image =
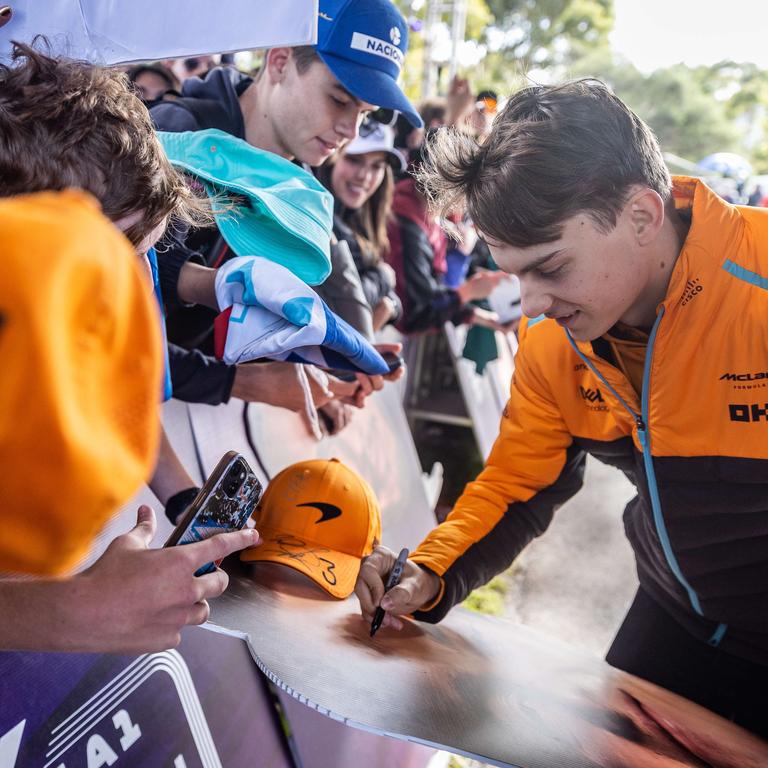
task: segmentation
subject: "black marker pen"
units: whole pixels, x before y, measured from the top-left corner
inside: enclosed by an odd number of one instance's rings
[[[385,589],[385,593],[397,585],[400,581],[405,563],[409,554],[408,548],[403,548],[400,552],[386,582]],[[379,606],[376,609],[371,626],[370,636],[373,637],[380,627],[385,615],[384,609]]]

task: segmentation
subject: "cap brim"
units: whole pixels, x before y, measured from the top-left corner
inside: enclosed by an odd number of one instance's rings
[[[255,206],[254,211],[241,207],[229,212],[213,195],[212,204],[214,211],[222,211],[216,218],[216,224],[223,238],[238,256],[258,255],[282,265],[309,285],[318,285],[328,277],[331,271],[330,248],[330,234],[310,216],[297,211],[274,194],[263,192],[261,196],[248,195]],[[214,196],[216,192],[215,186],[212,191]]]
[[[372,146],[368,148],[353,148],[351,143],[344,148],[344,154],[351,155],[355,155],[366,154],[372,152],[382,152],[387,154],[395,171],[399,170],[403,172],[407,169],[407,164],[402,154],[397,149],[384,146]]]
[[[361,100],[380,107],[397,110],[402,113],[415,128],[423,128],[423,121],[394,80],[386,73],[328,53],[317,50],[319,56],[340,82],[352,95]]]
[[[240,559],[245,562],[273,562],[287,566],[304,574],[335,598],[344,599],[353,593],[361,563],[361,558],[331,549],[324,545],[300,539],[296,536],[277,531],[266,530],[258,527],[261,543],[256,547],[245,550],[240,554]]]

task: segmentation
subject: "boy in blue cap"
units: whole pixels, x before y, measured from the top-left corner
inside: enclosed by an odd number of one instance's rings
[[[397,83],[408,42],[407,23],[391,0],[321,0],[318,18],[318,43],[314,46],[272,48],[266,53],[263,66],[255,79],[229,68],[215,68],[204,79],[190,78],[183,86],[181,99],[157,104],[151,112],[160,130],[183,131],[218,128],[247,141],[254,146],[314,166],[319,166],[347,141],[355,137],[365,113],[381,107],[402,112],[414,126],[421,126],[421,120]]]
[[[261,149],[312,166],[320,165],[356,134],[364,115],[378,107],[401,111],[415,126],[422,122],[397,83],[408,41],[407,22],[390,0],[320,0],[317,45],[292,48],[273,48],[266,53],[262,68],[254,79],[227,67],[214,69],[202,80],[194,77],[185,82],[180,100],[162,102],[153,108],[152,117],[160,131],[194,131],[217,127]],[[216,266],[233,255],[215,232],[199,232],[192,236],[182,235],[159,257],[165,298],[176,304],[209,303],[212,275],[204,266]],[[254,399],[248,379],[249,367],[224,367],[192,352],[186,355],[179,351],[171,359],[175,395],[189,401],[224,402],[232,395]],[[205,309],[189,310],[178,307],[171,315],[171,336],[193,347],[195,338],[208,333],[214,316]]]

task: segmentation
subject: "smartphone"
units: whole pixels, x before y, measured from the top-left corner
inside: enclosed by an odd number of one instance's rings
[[[387,364],[389,369],[390,374],[401,367],[404,363],[403,358],[398,354],[391,352],[383,352],[381,355]],[[356,380],[356,375],[354,371],[335,369],[326,371],[331,375],[344,381],[348,382],[352,382]]]
[[[166,547],[182,545],[204,540],[216,534],[240,529],[245,526],[261,496],[263,490],[261,484],[243,457],[235,451],[229,451],[224,455],[208,478],[186,513],[164,545]],[[211,562],[204,565],[194,573],[198,576],[214,571],[220,562]]]

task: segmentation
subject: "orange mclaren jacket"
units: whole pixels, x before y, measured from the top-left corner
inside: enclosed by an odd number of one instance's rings
[[[411,558],[442,577],[442,590],[436,601],[415,614],[420,620],[437,621],[472,590],[508,566],[527,543],[547,528],[557,507],[580,489],[586,453],[621,468],[637,487],[638,495],[625,507],[625,530],[634,549],[641,586],[695,635],[742,657],[768,664],[768,210],[730,206],[695,179],[676,178],[674,192],[677,208],[690,208],[692,223],[649,338],[641,398],[612,361],[610,347],[603,339],[579,344],[552,320],[536,318],[523,325],[509,399],[494,448],[481,475],[469,484],[446,521],[427,536]]]

